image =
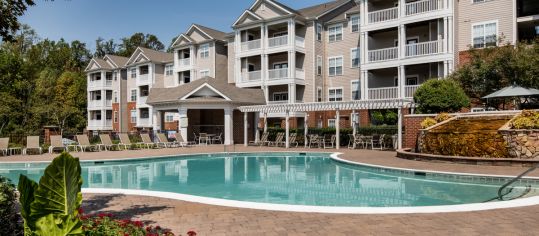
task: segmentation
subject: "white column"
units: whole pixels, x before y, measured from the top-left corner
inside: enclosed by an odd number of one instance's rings
[[[447,77],[449,69],[448,63],[447,59],[445,62],[444,60],[444,69],[443,74],[444,78]]]
[[[340,113],[339,109],[336,109],[336,119],[335,123],[336,133],[336,149],[340,149]]]
[[[289,122],[289,112],[287,109],[286,114],[285,121],[285,125],[286,131],[285,129],[286,141],[286,148],[289,148],[290,145],[289,140],[290,125]]]
[[[248,144],[248,113],[246,112],[244,112],[244,120],[243,118],[244,126],[244,146],[247,146]]]
[[[404,17],[405,15],[405,0],[399,0],[399,18]]]
[[[266,25],[262,24],[260,26],[260,44],[262,49],[266,48],[265,47],[265,41],[266,35],[265,26]]]
[[[154,132],[162,129],[163,125],[161,123],[161,112],[157,111],[157,109],[153,108],[149,108],[152,114],[152,122],[153,130]]]
[[[268,128],[267,121],[267,113],[264,113],[264,133],[266,133]]]
[[[398,126],[397,143],[397,149],[402,149],[402,134],[403,118],[402,109],[400,106],[398,109]]]
[[[296,101],[296,84],[294,83],[292,83],[288,85],[288,93],[289,103],[295,103]]]
[[[296,37],[295,28],[295,20],[293,19],[292,18],[289,22],[288,27],[289,45],[293,45],[291,46],[295,47],[295,35]]]
[[[264,85],[266,80],[267,82],[268,70],[268,55],[266,54],[262,54],[261,57],[261,78],[263,82]]]
[[[360,1],[360,16],[361,14],[360,21],[360,26],[362,26],[366,25],[367,21],[367,9],[366,4],[367,6],[367,0],[363,1]]]
[[[362,57],[360,61],[361,61],[361,64],[365,64],[368,63],[369,60],[368,55],[369,43],[369,39],[368,32],[363,32],[361,36],[360,45],[360,50]]]
[[[258,142],[260,139],[259,127],[258,126],[260,118],[260,112],[255,112],[254,115],[254,123],[255,131],[254,129],[255,142],[259,143]]]
[[[448,63],[448,75],[452,73],[454,69],[453,60],[449,60],[447,61]]]
[[[403,59],[406,55],[405,48],[406,50],[406,26],[404,25],[399,25],[398,30],[399,28],[398,40],[399,54],[399,58]],[[402,4],[402,1],[401,2]]]
[[[354,138],[357,131],[357,126],[358,120],[357,121],[356,117],[358,118],[359,116],[360,115],[355,113],[357,112],[356,110],[352,110],[352,128],[353,130],[352,134]],[[353,146],[354,150],[356,148],[356,144],[354,140],[351,140],[352,144],[353,142]]]
[[[308,119],[309,115],[306,111],[304,119],[304,142],[305,148],[307,148],[308,132]]]
[[[445,17],[443,19],[443,39],[444,37],[443,44],[443,52],[446,53],[448,52],[448,19],[449,18]]]
[[[398,82],[399,96],[400,98],[404,98],[405,96],[405,77],[406,79],[405,71],[405,67],[406,66],[402,65],[398,67]]]
[[[187,115],[188,109],[184,108],[179,108],[178,110],[180,119],[178,129],[179,127],[179,132],[185,141],[189,140],[188,139],[188,128],[187,130],[188,124],[188,117]]]
[[[224,144],[227,145],[232,145],[234,144],[233,135],[233,109],[231,108],[227,108],[225,109],[224,110],[224,119],[225,133]]]
[[[296,79],[296,54],[295,50],[289,52],[289,59],[288,63],[289,71],[289,78]]]
[[[363,70],[365,71],[362,71],[362,85],[363,85],[361,94],[362,98],[362,100],[366,100],[369,99],[368,93],[369,85],[368,71],[367,70]]]
[[[190,53],[190,64],[192,67],[195,63],[195,61],[196,53],[195,46],[191,46],[189,47]]]
[[[453,28],[454,26],[453,22],[453,18],[454,17],[450,16],[446,19],[448,19],[447,40],[448,49],[448,53],[453,53],[454,49],[453,50],[454,44],[454,30]]]

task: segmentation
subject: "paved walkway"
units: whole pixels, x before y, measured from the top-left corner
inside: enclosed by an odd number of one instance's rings
[[[120,216],[143,220],[163,226],[183,235],[189,230],[195,230],[201,235],[537,235],[535,228],[539,223],[539,206],[461,213],[414,214],[362,215],[301,213],[255,210],[215,206],[158,198],[134,196],[85,194],[84,209],[88,212],[110,212]],[[341,149],[344,158],[353,161],[397,167],[431,170],[504,175],[516,175],[526,169],[521,167],[480,166],[459,164],[420,162],[396,158],[395,152],[386,152],[367,150],[355,150]],[[217,152],[225,151],[222,145],[176,149],[143,150],[91,153],[74,153],[73,155],[85,160],[99,160],[194,153]],[[50,161],[55,155],[46,154],[38,156],[20,156],[0,157],[0,161]],[[283,148],[264,148],[236,146],[235,151],[247,152],[258,151],[283,151]],[[317,149],[290,149],[294,151],[336,151]],[[234,151],[232,147],[227,147],[228,151]],[[533,175],[538,176],[537,170]]]

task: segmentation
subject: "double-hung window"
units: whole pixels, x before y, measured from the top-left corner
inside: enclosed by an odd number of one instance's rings
[[[137,111],[135,110],[131,110],[130,113],[130,119],[131,123],[136,123],[137,117]]]
[[[118,123],[118,111],[114,111],[114,115],[113,119],[114,123]]]
[[[203,69],[205,70],[200,70],[200,78],[203,78],[209,76],[209,69]]]
[[[358,48],[352,48],[351,51],[351,66],[352,68],[356,68],[359,67],[360,63],[360,49]]]
[[[356,80],[351,82],[352,100],[358,100],[362,99],[359,97],[361,96],[360,91],[360,81],[358,80]]]
[[[323,61],[322,56],[317,56],[316,63],[316,74],[318,75],[322,75]]]
[[[137,73],[137,69],[136,68],[132,68],[131,71],[131,78],[136,78]]]
[[[316,26],[316,39],[319,41],[323,40],[322,39],[322,34],[323,28],[321,24],[319,23],[317,23]]]
[[[336,119],[328,119],[328,127],[331,128],[335,128],[336,126]]]
[[[329,95],[328,98],[329,101],[342,101],[343,99],[343,89],[341,88],[330,88],[328,94]]]
[[[165,118],[165,122],[173,122],[174,120],[174,114],[172,113],[166,113]]]
[[[337,57],[330,57],[329,60],[329,76],[343,75],[343,57],[341,56]]]
[[[322,102],[323,98],[323,92],[321,87],[317,87],[317,96],[316,94],[317,98],[317,102]]]
[[[497,22],[487,22],[485,23],[480,23],[472,25],[472,31],[473,47],[476,48],[482,48],[492,46],[496,46],[497,44]]]
[[[343,27],[344,26],[340,25],[329,26],[329,42],[332,42],[341,41],[343,37]]]
[[[209,56],[209,45],[207,42],[206,44],[202,44],[199,49],[200,53],[200,58],[208,58]]]
[[[137,96],[137,90],[135,89],[133,90],[131,90],[131,97],[130,101],[132,102],[136,102]]]
[[[353,15],[355,16],[351,16],[350,19],[351,31],[354,32],[359,32],[360,20],[360,16],[358,15]]]
[[[173,75],[173,65],[166,65],[165,68],[165,74],[166,76],[170,76]]]

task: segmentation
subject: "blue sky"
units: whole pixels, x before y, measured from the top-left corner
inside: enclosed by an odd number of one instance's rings
[[[155,34],[167,47],[173,37],[183,32],[193,23],[200,24],[227,32],[231,31],[231,26],[237,17],[255,1],[253,0],[56,0],[54,1],[36,1],[36,5],[29,8],[25,15],[20,19],[22,23],[30,25],[41,37],[56,40],[63,38],[69,41],[77,39],[87,43],[87,46],[93,50],[95,46],[95,40],[99,37],[118,40],[123,37],[129,36],[136,32]],[[279,0],[283,3],[295,9],[309,6],[329,1],[330,0]]]

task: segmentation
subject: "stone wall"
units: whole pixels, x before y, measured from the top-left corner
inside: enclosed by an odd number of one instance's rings
[[[539,158],[539,130],[514,130],[506,129],[498,131],[503,135],[508,145],[508,153],[509,157],[514,158],[528,159],[535,158]]]

